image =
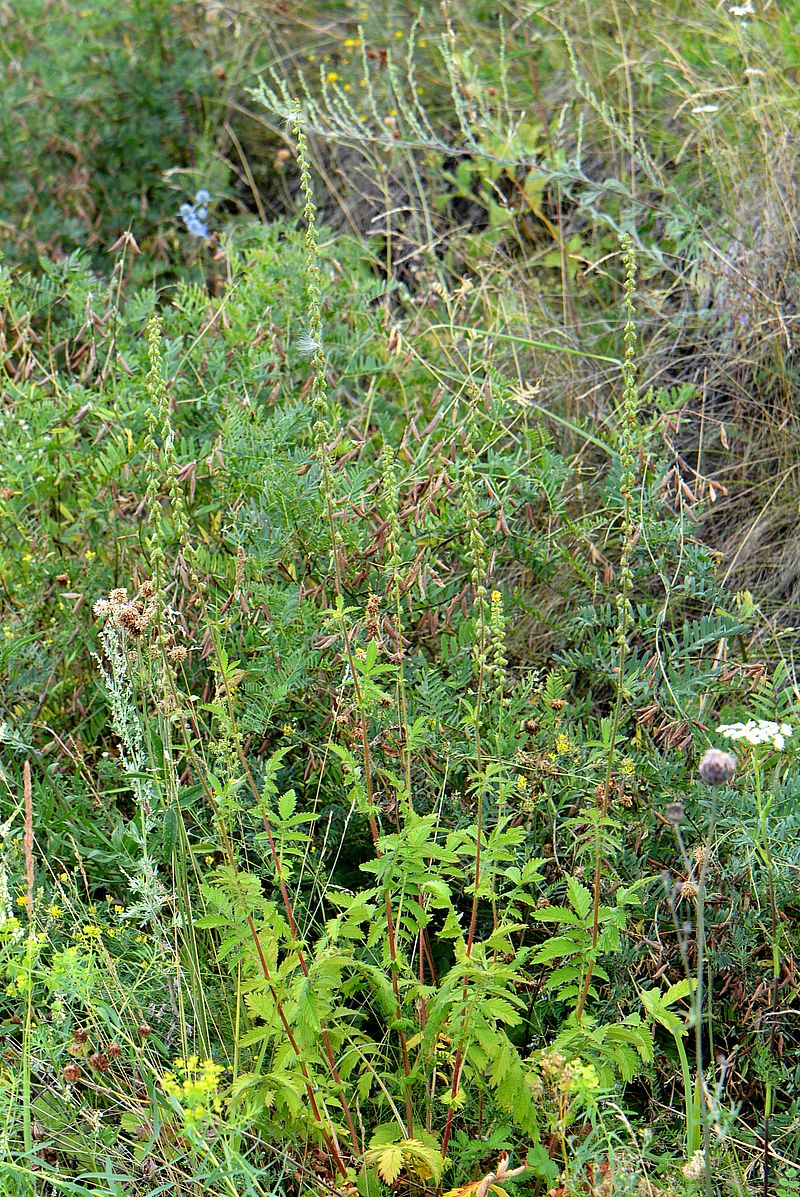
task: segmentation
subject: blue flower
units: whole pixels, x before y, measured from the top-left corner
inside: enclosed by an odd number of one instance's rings
[[[191,236],[203,239],[209,239],[210,233],[206,223],[208,212],[207,205],[211,198],[208,191],[201,189],[196,193],[195,204],[186,202],[181,205],[179,211],[181,217],[187,230]]]

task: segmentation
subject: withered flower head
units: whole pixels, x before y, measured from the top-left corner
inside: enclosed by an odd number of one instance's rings
[[[734,775],[737,763],[735,758],[730,754],[715,748],[709,748],[704,754],[699,763],[698,769],[702,780],[706,785],[713,786],[719,785],[729,782]]]
[[[118,623],[129,635],[135,638],[141,635],[142,630],[141,613],[137,608],[135,604],[127,604],[120,611],[118,615]]]
[[[683,820],[685,816],[685,810],[683,802],[678,801],[670,803],[667,807],[667,818],[671,824],[675,826],[679,825]]]

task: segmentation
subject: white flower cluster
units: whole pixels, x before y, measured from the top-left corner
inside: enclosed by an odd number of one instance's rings
[[[785,747],[786,738],[793,735],[793,727],[787,723],[779,723],[768,720],[756,720],[752,719],[745,723],[740,722],[728,725],[721,725],[716,729],[719,734],[730,740],[744,740],[755,746],[766,744],[770,744],[779,751]]]

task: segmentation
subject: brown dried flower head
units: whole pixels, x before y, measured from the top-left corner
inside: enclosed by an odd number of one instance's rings
[[[126,587],[119,587],[111,590],[109,594],[109,602],[115,606],[124,606],[128,601],[128,592]]]
[[[81,1078],[81,1069],[79,1065],[75,1063],[67,1063],[62,1070],[62,1074],[65,1080],[69,1083],[75,1083]]]
[[[734,775],[737,763],[735,758],[731,754],[715,748],[709,748],[704,754],[699,763],[698,769],[702,780],[706,785],[713,786],[724,784],[730,781]]]
[[[142,629],[142,621],[143,607],[140,611],[141,604],[132,604],[127,604],[119,611],[118,618],[119,626],[123,628],[130,636],[137,638],[141,635]]]
[[[107,1071],[109,1067],[109,1061],[107,1056],[102,1052],[96,1052],[89,1056],[87,1063],[90,1067],[101,1072]]]

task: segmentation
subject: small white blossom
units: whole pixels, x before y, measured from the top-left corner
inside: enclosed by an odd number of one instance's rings
[[[769,744],[779,751],[785,747],[786,739],[793,734],[793,729],[790,724],[786,723],[779,724],[770,720],[757,720],[751,719],[745,723],[741,722],[728,725],[720,725],[716,731],[727,739],[736,741],[743,740],[754,746]]]
[[[755,9],[751,0],[747,0],[743,5],[730,5],[728,9],[730,15],[736,18],[744,18],[755,14]]]
[[[688,1162],[683,1166],[682,1171],[683,1176],[689,1180],[697,1180],[702,1177],[705,1167],[705,1156],[703,1150],[697,1150]]]
[[[719,109],[719,106],[713,104],[697,105],[691,110],[693,114],[716,113]]]

